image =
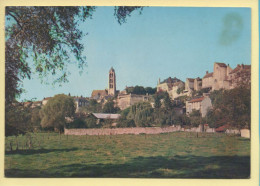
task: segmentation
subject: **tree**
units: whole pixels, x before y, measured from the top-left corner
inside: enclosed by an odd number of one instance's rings
[[[190,120],[190,124],[194,127],[198,127],[202,122],[202,118],[201,114],[199,110],[192,110],[192,111],[189,115]]]
[[[157,88],[147,87],[146,86],[145,90],[147,94],[152,95],[150,94],[155,94],[157,90]]]
[[[98,103],[97,100],[93,99],[90,99],[89,104],[87,106],[81,107],[79,109],[79,113],[85,112],[88,113],[92,113],[90,112],[94,113],[97,113],[102,111],[102,107],[101,103]]]
[[[38,107],[36,107],[32,109],[31,114],[31,121],[33,128],[34,132],[35,130],[39,130],[41,126],[40,124],[41,122],[40,113],[40,109],[42,108]]]
[[[28,132],[32,132],[33,130],[32,124],[31,121],[31,109],[28,107],[23,106],[23,105],[16,102],[17,103],[6,105],[5,112],[5,136],[9,136],[14,135],[24,134]]]
[[[114,102],[112,101],[114,100],[108,100],[110,101],[106,102],[103,108],[103,112],[106,113],[117,113],[120,109],[117,107],[116,107]]]
[[[161,103],[160,98],[157,94],[154,96],[154,108],[159,109],[161,107]]]
[[[183,93],[183,92],[185,88],[183,85],[181,88],[180,86],[177,90],[177,94],[179,94]]]
[[[151,126],[153,115],[153,109],[150,104],[151,103],[145,102],[141,102],[136,104],[130,107],[130,111],[127,116],[127,119],[130,120],[134,120],[135,125],[138,127],[144,127]]]
[[[168,93],[166,94],[165,95],[165,96],[163,100],[164,100],[164,106],[166,111],[168,111],[172,109],[173,107],[172,108],[172,103]]]
[[[138,86],[138,85],[134,87],[126,87],[126,91],[129,95],[130,93],[132,94],[143,95],[148,94],[152,95],[150,94],[155,94],[156,90],[156,88],[148,87]]]
[[[12,103],[16,97],[20,95],[22,91],[21,87],[23,78],[30,78],[32,73],[37,73],[42,80],[50,74],[55,76],[53,83],[58,83],[67,82],[67,78],[69,71],[65,69],[68,63],[76,62],[76,63],[81,73],[86,64],[85,56],[81,55],[84,47],[80,42],[83,34],[77,27],[80,23],[80,21],[84,21],[88,18],[91,18],[95,8],[90,6],[84,7],[41,7],[6,7],[5,15],[7,22],[5,32],[6,30],[5,63],[5,82],[6,86],[5,93],[5,100],[7,104]],[[115,16],[120,24],[125,23],[127,18],[133,11],[138,9],[141,11],[143,7],[115,7]],[[33,64],[29,64],[29,61],[33,61]],[[74,59],[70,58],[74,55]],[[30,55],[32,57],[28,60]]]
[[[251,118],[251,92],[250,88],[247,88],[243,86],[240,86],[230,90],[222,90],[214,91],[210,96],[213,106],[213,110],[207,113],[207,120],[211,126],[218,127],[227,124],[231,126],[231,127],[240,128],[250,128]]]
[[[41,120],[41,126],[44,128],[52,128],[57,129],[61,133],[65,125],[66,121],[65,117],[73,117],[76,109],[74,101],[72,97],[62,94],[58,94],[60,95],[56,95],[48,101],[46,105],[42,108],[40,112]]]

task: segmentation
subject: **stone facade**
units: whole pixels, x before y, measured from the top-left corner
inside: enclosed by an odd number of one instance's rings
[[[212,73],[208,73],[208,71],[206,71],[206,75],[203,77],[202,82],[202,88],[205,89],[203,88],[208,88],[212,89],[213,81],[213,71]]]
[[[128,94],[119,94],[117,98],[117,106],[122,110],[123,110],[139,102],[149,101],[148,100],[149,96],[148,95],[144,95]]]
[[[81,96],[82,97],[73,97],[74,99],[74,101],[76,105],[76,112],[78,112],[81,107],[85,107],[88,106],[89,102],[89,100],[88,99]]]
[[[108,95],[110,95],[114,96],[116,93],[116,76],[115,71],[112,67],[109,72],[109,81],[108,86],[109,84],[108,91]]]
[[[198,77],[194,79],[194,90],[197,91],[201,90],[202,86],[202,79]]]
[[[185,95],[187,94],[180,93],[182,94],[178,94],[177,91],[178,89],[183,87],[185,86],[184,82],[183,82],[177,78],[176,77],[172,78],[170,77],[164,80],[165,81],[160,82],[160,78],[157,85],[157,92],[162,91],[164,91],[168,93],[171,99],[174,99],[181,96]]]
[[[212,106],[211,99],[207,96],[204,97],[196,98],[189,101],[186,101],[186,113],[187,115],[191,113],[194,110],[199,110],[203,118],[204,117],[205,117],[209,109],[213,107]]]
[[[53,97],[46,97],[48,98],[44,98],[42,101],[42,105],[46,105],[48,101],[49,100]]]
[[[185,90],[184,91],[188,94],[186,95],[191,96],[194,89],[194,79],[192,78],[186,78],[185,85]]]
[[[212,90],[226,89],[230,89],[234,88],[240,84],[242,83],[243,84],[250,85],[251,81],[251,65],[237,65],[237,66],[233,71],[230,66],[225,64],[226,63],[221,63],[215,62],[213,72],[211,73],[206,72],[206,75],[203,77],[202,82],[202,88],[209,88]]]
[[[136,134],[134,135],[141,134],[154,134],[167,133],[172,132],[179,131],[179,128],[177,127],[167,127],[163,128],[157,127],[137,127],[133,128],[118,128],[112,129],[108,128],[100,129],[64,129],[64,134],[67,135],[111,135],[130,134]]]

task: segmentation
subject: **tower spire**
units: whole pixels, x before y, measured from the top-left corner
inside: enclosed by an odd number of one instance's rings
[[[113,68],[112,66],[109,72],[109,81],[108,94],[114,96],[116,93],[116,79],[115,70]]]

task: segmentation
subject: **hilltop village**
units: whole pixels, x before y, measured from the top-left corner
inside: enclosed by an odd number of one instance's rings
[[[176,77],[172,78],[170,77],[162,81],[158,80],[156,92],[159,92],[163,91],[168,93],[172,101],[178,102],[180,97],[186,97],[186,104],[181,108],[175,108],[181,113],[186,112],[187,115],[193,110],[199,110],[204,118],[208,109],[212,107],[211,101],[209,97],[210,92],[215,90],[226,89],[232,89],[236,87],[242,83],[249,85],[251,80],[251,65],[247,65],[239,64],[233,69],[228,65],[222,63],[214,62],[213,72],[206,72],[203,78],[198,77],[196,78],[186,78],[185,83]],[[115,71],[112,67],[108,74],[108,89],[100,90],[93,90],[91,96],[92,97],[73,96],[76,106],[76,111],[79,111],[80,108],[88,105],[91,99],[97,100],[97,102],[103,105],[109,100],[113,99],[116,105],[122,110],[123,110],[139,102],[150,102],[153,107],[154,105],[154,101],[152,98],[152,96],[147,93],[143,95],[128,93],[127,89],[135,88],[133,87],[128,87],[124,90],[120,91],[116,89],[116,75]],[[51,97],[46,97],[42,101],[30,102],[24,102],[25,105],[33,107],[45,105]]]
[[[215,62],[211,73],[207,71],[203,77],[189,78],[184,82],[177,78],[170,77],[162,81],[158,80],[156,88],[139,86],[131,87],[126,87],[123,91],[116,90],[116,74],[115,69],[111,68],[108,73],[108,88],[101,90],[92,90],[91,97],[75,96],[67,95],[74,100],[76,111],[76,117],[67,117],[67,128],[76,128],[80,126],[74,122],[78,117],[82,125],[80,128],[91,128],[132,127],[155,127],[172,126],[197,127],[203,124],[203,127],[212,127],[212,131],[224,131],[228,128],[232,128],[238,130],[244,128],[250,129],[250,97],[251,75],[251,65],[238,64],[233,70],[228,64]],[[32,108],[43,108],[52,97],[48,97],[40,101],[23,103],[24,106]],[[199,131],[203,130],[200,127]]]

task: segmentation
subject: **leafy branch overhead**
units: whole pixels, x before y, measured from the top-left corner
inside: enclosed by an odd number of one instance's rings
[[[5,15],[7,23],[5,28],[6,34],[5,58],[6,71],[5,69],[6,81],[6,102],[12,102],[22,91],[21,87],[23,78],[30,78],[32,73],[37,73],[42,80],[50,74],[55,76],[54,83],[59,83],[66,82],[70,71],[66,69],[68,63],[76,63],[81,73],[86,65],[86,57],[82,54],[84,46],[80,41],[83,35],[82,31],[78,29],[79,24],[92,16],[95,11],[96,7],[86,6],[88,7],[6,7]],[[126,22],[126,18],[136,9],[140,9],[140,7],[115,7],[115,14],[120,24]],[[33,60],[33,64],[28,63],[29,58]]]

